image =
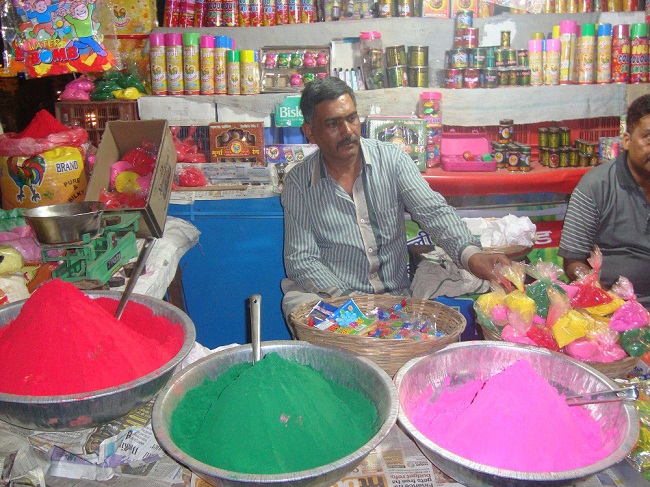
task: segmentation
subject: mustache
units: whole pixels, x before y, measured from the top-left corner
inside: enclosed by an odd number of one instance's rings
[[[351,136],[341,140],[335,145],[337,149],[344,145],[351,144],[358,144],[359,142],[359,137],[355,135],[351,135]]]

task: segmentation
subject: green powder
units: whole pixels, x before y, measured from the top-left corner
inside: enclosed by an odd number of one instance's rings
[[[310,366],[284,359],[276,353],[269,353],[254,366],[248,363],[237,364],[213,381],[207,380],[201,385],[187,392],[172,414],[170,429],[171,438],[180,448],[194,458],[212,466],[241,473],[270,474],[293,472],[313,468],[338,460],[363,446],[378,430],[377,411],[371,401],[358,391],[354,391],[330,381]]]

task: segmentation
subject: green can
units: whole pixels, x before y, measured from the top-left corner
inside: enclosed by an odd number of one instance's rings
[[[540,127],[538,130],[538,145],[540,149],[543,148],[548,148],[549,146],[549,132],[548,128],[544,127]]]
[[[564,147],[559,150],[559,167],[568,167],[569,165],[569,149],[568,147]]]
[[[504,86],[509,86],[510,77],[509,76],[509,72],[508,68],[502,67],[498,68],[497,69],[498,85],[503,87]]]
[[[516,81],[518,86],[530,86],[531,78],[531,68],[520,67],[516,69]]]
[[[496,49],[494,52],[494,59],[495,65],[497,68],[506,67],[507,65],[508,59],[508,55],[505,49]]]
[[[519,147],[515,144],[511,143],[507,145],[507,153],[506,168],[510,171],[514,172],[519,170]]]
[[[590,163],[590,155],[584,152],[579,152],[579,167],[589,167]]]
[[[579,151],[576,147],[572,147],[570,148],[569,149],[569,167],[578,167],[579,163]]]
[[[511,86],[517,86],[518,84],[518,74],[516,69],[512,68],[508,69],[508,85]]]
[[[599,154],[595,153],[597,154],[592,154],[590,157],[590,161],[589,165],[592,166],[598,166],[600,163],[600,159]]]
[[[571,135],[570,128],[566,127],[562,126],[564,127],[559,127],[560,137],[560,143],[561,147],[569,147],[571,144]]]
[[[545,148],[540,148],[539,151],[539,162],[542,166],[547,167],[548,167],[549,163],[549,150],[551,149]]]
[[[549,154],[548,167],[551,168],[558,168],[559,166],[559,149],[552,148],[554,149],[549,149]]]
[[[552,149],[559,149],[560,145],[560,133],[558,128],[556,127],[549,127],[548,132],[549,138],[548,147]]]
[[[519,151],[519,157],[518,166],[520,171],[531,171],[531,148],[528,146],[520,146]]]
[[[493,156],[497,166],[497,168],[506,168],[507,148],[506,144],[497,143],[493,143]]]

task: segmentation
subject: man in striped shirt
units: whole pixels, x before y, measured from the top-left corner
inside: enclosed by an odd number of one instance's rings
[[[494,265],[511,263],[504,254],[484,254],[479,243],[472,235],[453,207],[449,206],[441,195],[431,189],[408,154],[394,144],[361,137],[361,127],[354,94],[345,82],[336,78],[324,78],[309,83],[303,91],[300,106],[304,119],[303,132],[309,141],[318,145],[318,151],[296,166],[287,174],[281,199],[284,210],[284,260],[287,279],[283,280],[283,311],[286,319],[294,307],[309,301],[358,293],[408,295],[410,284],[407,272],[407,249],[405,223],[405,211],[450,255],[455,263],[481,279],[493,279]]]
[[[603,254],[600,281],[607,289],[622,275],[633,284],[636,296],[639,302],[650,310],[650,95],[644,95],[633,101],[628,110],[626,120],[627,128],[622,137],[623,150],[614,161],[596,167],[583,176],[571,195],[564,222],[558,253],[564,258],[564,268],[567,275],[572,280],[580,277],[591,270],[587,260],[596,245]]]

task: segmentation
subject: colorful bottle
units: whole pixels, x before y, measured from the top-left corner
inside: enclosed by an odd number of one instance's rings
[[[574,81],[573,73],[575,60],[575,44],[577,23],[574,21],[565,20],[560,22],[560,76],[559,81],[561,85],[572,84]]]
[[[542,40],[538,39],[532,39],[528,41],[528,48],[529,66],[531,70],[531,77],[530,82],[531,86],[538,86],[543,85],[544,81],[543,72],[542,48],[543,44]]]
[[[200,94],[200,55],[199,51],[200,47],[200,34],[195,32],[184,32],[182,35],[183,51],[183,70],[184,94],[189,95],[196,95]]]
[[[648,23],[636,23],[631,26],[631,34],[630,32],[631,44],[630,71],[630,82],[635,84],[648,82]]]
[[[630,24],[618,24],[613,26],[612,35],[612,55],[611,53],[612,67],[611,71],[612,77],[612,82],[622,84],[629,83],[630,79],[630,51],[631,47],[630,34]]]
[[[608,84],[612,82],[611,74],[612,34],[612,25],[608,23],[598,24],[598,30],[596,52],[596,83],[601,84]]]
[[[239,95],[241,91],[240,56],[240,51],[236,50],[226,50],[226,62],[227,84],[227,95]]]
[[[152,95],[167,95],[167,79],[166,72],[167,70],[165,48],[165,35],[161,33],[152,33],[149,38],[150,42],[150,61],[151,83]]]
[[[577,80],[578,84],[593,84],[595,81],[595,62],[596,48],[595,25],[590,23],[582,25],[581,37],[578,39],[579,45],[578,56],[577,60],[578,74]]]
[[[253,50],[240,50],[240,94],[244,95],[255,94],[255,90],[256,82],[255,83],[256,71],[255,54]]]
[[[213,95],[214,93],[215,72],[214,59],[214,37],[209,35],[205,35],[200,37],[200,94],[205,95]]]
[[[558,85],[560,82],[559,74],[560,66],[560,50],[561,44],[559,39],[547,39],[545,43],[546,47],[545,83],[545,85]]]
[[[214,59],[215,79],[214,88],[215,94],[227,94],[227,74],[226,51],[232,47],[232,39],[223,35],[219,35],[215,37]]]
[[[184,91],[183,62],[182,33],[165,33],[165,49],[167,68],[167,94],[172,95],[182,95]]]

